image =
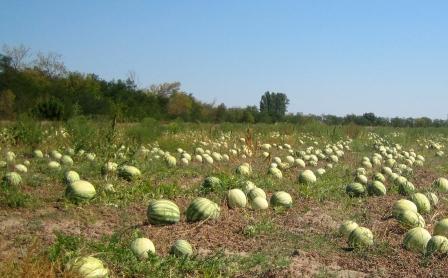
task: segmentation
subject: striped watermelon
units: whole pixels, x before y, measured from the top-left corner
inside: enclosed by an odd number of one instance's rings
[[[51,161],[48,163],[48,167],[53,170],[56,170],[61,168],[60,163],[56,161]]]
[[[228,205],[230,208],[234,208],[238,207],[243,208],[245,207],[247,203],[247,199],[246,196],[242,190],[238,189],[232,189],[228,191],[227,197],[227,201]]]
[[[213,202],[208,199],[201,197],[197,197],[199,198],[194,199],[187,209],[186,212],[187,221],[191,222],[210,219],[215,219],[219,217],[220,213],[220,209],[219,205]]]
[[[281,171],[280,169],[271,167],[270,169],[269,167],[268,174],[269,174],[279,179],[282,179],[283,176]]]
[[[277,191],[279,192],[274,193],[271,198],[270,201],[271,205],[275,207],[284,207],[288,208],[292,207],[292,199],[290,194],[286,192],[282,191]]]
[[[14,172],[8,172],[3,178],[3,183],[4,181],[6,185],[14,186],[18,186],[22,182],[22,178],[21,177],[18,173]]]
[[[167,155],[165,158],[165,160],[167,164],[168,167],[175,167],[177,163],[177,161],[175,157],[171,155]]]
[[[147,211],[147,216],[149,223],[156,225],[173,224],[179,222],[180,218],[180,211],[177,205],[173,202],[169,200],[162,199],[158,200],[150,201]]]
[[[268,208],[269,206],[269,205],[266,199],[262,197],[258,196],[259,197],[256,197],[250,201],[250,205],[252,209],[257,210],[263,210]]]
[[[205,178],[202,184],[202,188],[208,190],[212,191],[217,188],[221,187],[222,183],[220,179],[218,177],[210,176]]]
[[[96,194],[96,192],[94,186],[89,182],[83,180],[79,180],[72,183],[71,183],[67,186],[65,194],[67,198],[72,200],[76,202],[92,199]]]
[[[155,254],[156,253],[154,244],[153,243],[150,239],[146,238],[136,238],[131,244],[131,250],[135,255],[141,259],[145,259],[149,257],[149,253]]]
[[[74,162],[73,163],[73,159],[69,156],[67,155],[63,155],[61,159],[61,163],[66,166],[72,166]]]
[[[118,175],[124,179],[130,181],[131,181],[141,176],[141,173],[139,169],[133,166],[125,165],[118,169]]]
[[[266,199],[266,194],[261,188],[255,187],[257,188],[252,189],[248,194],[249,199],[253,200],[254,199],[257,197],[261,197],[265,199]]]
[[[44,156],[41,150],[34,150],[33,152],[33,156],[36,158],[43,158]]]
[[[184,256],[191,256],[193,253],[193,249],[189,242],[185,240],[177,240],[171,248],[170,252],[172,255],[181,257]]]
[[[71,171],[66,172],[64,176],[64,183],[66,184],[70,184],[76,181],[80,180],[80,177],[78,173],[74,171],[71,170]]]

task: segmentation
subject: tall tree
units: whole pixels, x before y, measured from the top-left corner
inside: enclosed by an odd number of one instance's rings
[[[170,96],[170,98],[167,109],[169,114],[170,115],[176,117],[181,117],[185,120],[188,120],[189,115],[191,111],[193,102],[191,96],[187,95],[183,93],[175,93]]]
[[[15,95],[11,90],[7,89],[8,90],[1,91],[0,94],[0,118],[9,119],[15,118],[14,117],[14,111]]]
[[[276,93],[267,91],[261,98],[260,103],[260,111],[261,113],[269,115],[272,120],[277,121],[281,120],[284,116],[287,110],[287,107],[289,103],[289,99],[285,94],[281,93]]]
[[[27,61],[26,61],[30,54],[30,48],[25,46],[22,43],[21,45],[13,47],[6,45],[4,45],[2,51],[3,49],[4,54],[10,58],[10,66],[16,70],[20,70],[24,69],[27,65]]]
[[[363,117],[366,123],[366,124],[371,125],[376,125],[377,121],[377,118],[375,114],[370,112],[371,113],[364,113],[362,117]]]
[[[62,55],[52,52],[45,54],[41,52],[39,52],[36,57],[35,61],[34,62],[35,66],[41,71],[51,77],[58,77],[62,76],[66,74],[66,68],[64,63],[62,60]]]
[[[155,93],[155,94],[164,96],[169,97],[173,94],[179,92],[180,92],[181,83],[179,82],[172,82],[170,83],[166,83],[151,85],[149,89],[150,94],[151,93]]]
[[[226,114],[227,110],[227,109],[224,103],[222,103],[216,107],[215,114],[215,122],[223,122],[225,119]]]

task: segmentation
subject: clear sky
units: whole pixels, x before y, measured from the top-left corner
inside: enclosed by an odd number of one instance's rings
[[[221,103],[231,106],[258,105],[261,94],[268,90],[286,93],[290,99],[289,111],[319,114],[338,114],[373,112],[382,116],[426,116],[446,119],[448,111],[448,1],[394,0],[352,0],[230,1],[168,1],[93,1],[0,0],[0,44],[16,45],[22,43],[37,51],[61,53],[68,69],[84,72],[95,73],[106,79],[126,78],[128,71],[135,71],[141,86],[164,82],[181,81],[183,89],[203,101]]]

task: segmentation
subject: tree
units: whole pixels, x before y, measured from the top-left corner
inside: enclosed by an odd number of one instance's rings
[[[45,101],[39,103],[32,111],[35,116],[40,119],[49,120],[61,120],[63,116],[63,105],[56,99],[52,98]]]
[[[217,105],[215,116],[215,122],[223,122],[225,120],[227,109],[224,103],[221,103],[218,107]]]
[[[169,83],[164,83],[156,85],[156,84],[150,86],[149,90],[150,92],[155,94],[160,95],[167,97],[169,97],[173,94],[179,92],[180,92],[181,83],[179,82],[173,82]]]
[[[430,118],[426,117],[423,117],[415,119],[415,126],[418,127],[428,127],[432,125],[432,120]]]
[[[22,44],[20,45],[15,47],[11,47],[7,45],[4,45],[2,49],[5,55],[6,56],[10,58],[10,65],[13,69],[17,70],[21,70],[25,68],[26,66],[26,61],[30,54],[30,48],[25,46]]]
[[[138,86],[137,86],[139,82],[138,79],[137,73],[133,70],[130,70],[127,75],[126,83],[130,89],[131,88],[135,90],[135,88],[136,90]]]
[[[253,123],[255,122],[255,118],[252,112],[253,111],[251,111],[247,109],[245,109],[243,113],[242,122],[247,123]]]
[[[403,127],[407,124],[406,123],[405,119],[399,118],[400,117],[395,117],[391,119],[390,122],[393,127]]]
[[[339,117],[335,115],[323,115],[323,122],[329,125],[339,125],[343,122],[343,118]]]
[[[64,62],[62,60],[62,55],[52,52],[45,54],[41,53],[43,52],[39,52],[36,57],[35,62],[34,60],[35,67],[46,74],[51,77],[58,77],[62,76],[66,74],[66,70]]]
[[[287,107],[289,103],[289,100],[285,94],[281,93],[275,93],[267,91],[261,98],[260,105],[260,112],[269,115],[272,120],[277,121],[281,120],[284,116],[287,110]]]
[[[376,125],[377,119],[377,118],[374,113],[364,113],[363,116],[365,122],[369,125]]]
[[[0,54],[0,74],[6,73],[4,72],[7,71],[7,70],[12,68],[11,65],[11,58],[3,54]]]
[[[187,119],[191,110],[192,106],[192,101],[191,96],[189,96],[183,93],[175,93],[171,95],[168,105],[168,114],[175,117],[181,117],[185,120]]]
[[[14,112],[15,94],[9,89],[5,90],[0,92],[0,118],[5,119],[10,119],[14,118]]]

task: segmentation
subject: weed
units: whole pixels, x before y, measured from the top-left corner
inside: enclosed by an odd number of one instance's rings
[[[36,204],[35,200],[28,194],[21,192],[21,191],[18,187],[12,186],[8,186],[4,184],[0,184],[0,205],[12,208],[29,207]]]

